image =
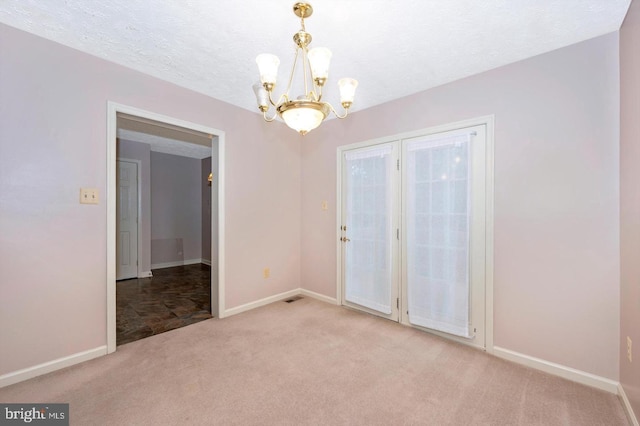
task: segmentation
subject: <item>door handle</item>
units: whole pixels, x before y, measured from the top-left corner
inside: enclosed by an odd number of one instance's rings
[[[346,237],[343,237],[339,239],[342,240],[340,241],[346,242],[350,241],[350,239]]]

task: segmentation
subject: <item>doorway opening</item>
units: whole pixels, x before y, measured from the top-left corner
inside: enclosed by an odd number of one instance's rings
[[[212,128],[109,102],[108,106],[107,247],[107,341],[108,353],[115,351],[116,345],[130,341],[132,337],[156,334],[214,316],[224,317],[224,132]],[[127,338],[117,332],[129,321],[133,332]]]

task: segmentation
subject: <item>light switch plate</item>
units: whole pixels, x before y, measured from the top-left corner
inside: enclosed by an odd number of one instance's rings
[[[99,204],[99,193],[97,188],[80,188],[80,204]]]

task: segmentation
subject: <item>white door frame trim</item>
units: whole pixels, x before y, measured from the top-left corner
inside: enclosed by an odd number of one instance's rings
[[[341,241],[339,240],[342,235],[339,228],[342,220],[342,161],[343,153],[348,150],[411,138],[439,133],[481,125],[486,125],[486,190],[485,255],[485,347],[486,352],[493,354],[494,350],[493,316],[494,304],[494,291],[493,287],[494,269],[494,155],[494,115],[488,115],[451,123],[373,139],[338,147],[336,169],[337,173],[336,188],[336,223],[338,227],[336,231],[336,297],[338,305],[343,305],[342,272]],[[448,336],[442,333],[443,338]]]
[[[117,130],[117,113],[123,113],[165,123],[213,135],[218,137],[218,163],[219,167],[217,179],[218,183],[218,290],[216,295],[214,291],[211,292],[211,301],[212,315],[219,318],[224,317],[225,309],[225,179],[225,132],[214,128],[166,116],[137,108],[107,101],[107,192],[106,196],[107,218],[107,269],[106,273],[107,319],[107,354],[116,351],[116,193],[116,168],[117,154],[116,150]],[[212,253],[214,244],[213,225],[212,227]]]

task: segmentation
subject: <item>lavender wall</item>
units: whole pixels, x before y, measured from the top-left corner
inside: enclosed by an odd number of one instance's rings
[[[225,131],[226,199],[226,286],[225,301],[227,309],[300,287],[300,142],[280,123],[264,123],[261,116],[4,25],[0,25],[0,199],[0,365],[0,375],[54,360],[106,345],[106,146],[107,100]],[[79,187],[98,187],[102,202],[98,205],[79,205]],[[261,269],[271,266],[271,279],[263,280]]]
[[[139,200],[140,198],[140,216],[139,220],[140,232],[140,241],[138,241],[139,265],[138,271],[140,276],[147,276],[151,269],[151,216],[150,193],[150,145],[142,143],[124,140],[119,139],[117,143],[117,154],[118,158],[131,159],[140,161],[140,178],[141,176]]]
[[[621,221],[620,225],[621,251],[621,288],[620,381],[636,415],[640,414],[640,368],[637,360],[640,343],[640,48],[640,2],[633,1],[620,32],[621,88],[621,146],[620,159]],[[627,360],[627,336],[631,337],[635,353],[633,364]]]
[[[619,362],[619,194],[619,80],[618,33],[601,37],[500,68],[354,114],[345,121],[332,120],[305,136],[302,157],[303,196],[302,201],[302,280],[304,288],[336,298],[336,147],[357,142],[491,114],[495,114],[494,344],[500,347],[616,380]],[[329,211],[321,210],[321,200],[330,200]]]
[[[194,263],[202,258],[202,252],[201,165],[201,160],[192,158],[156,152],[151,152],[151,260],[152,268],[165,266],[166,263],[174,264],[180,262]]]

